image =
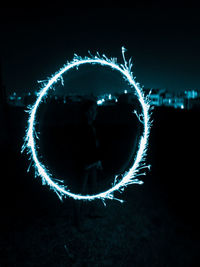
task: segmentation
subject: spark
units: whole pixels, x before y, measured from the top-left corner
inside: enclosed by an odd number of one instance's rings
[[[139,180],[138,177],[146,173],[141,173],[141,170],[146,167],[145,162],[147,151],[149,135],[151,126],[150,115],[150,105],[148,96],[144,96],[143,90],[136,81],[131,70],[132,66],[131,61],[127,62],[125,56],[126,49],[122,46],[122,53],[124,64],[118,64],[116,58],[109,59],[105,55],[101,56],[97,53],[94,57],[89,53],[91,57],[82,57],[75,55],[72,61],[63,66],[59,71],[46,81],[44,82],[43,86],[37,95],[38,96],[36,101],[31,108],[30,106],[28,125],[25,137],[25,141],[22,149],[22,153],[26,148],[27,154],[30,154],[35,170],[35,177],[39,176],[42,180],[42,185],[47,185],[58,195],[61,200],[65,197],[70,197],[76,200],[90,200],[101,199],[105,205],[105,199],[117,200],[121,202],[124,201],[114,197],[114,191],[123,192],[124,188],[132,184],[143,184],[143,181]],[[63,85],[63,74],[74,68],[78,68],[82,64],[97,64],[108,67],[119,72],[133,89],[142,107],[142,113],[140,116],[140,122],[144,124],[144,129],[139,141],[138,148],[133,165],[129,169],[129,170],[122,174],[116,175],[110,189],[100,193],[92,195],[84,195],[72,193],[64,184],[64,180],[52,176],[52,175],[46,166],[39,160],[38,156],[36,140],[37,133],[35,127],[37,121],[36,116],[38,108],[43,99],[47,94],[49,89],[53,89],[53,86],[60,81]],[[97,104],[102,104],[103,102],[99,103]]]

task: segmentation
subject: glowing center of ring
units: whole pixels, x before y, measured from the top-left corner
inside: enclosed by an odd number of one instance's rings
[[[136,178],[144,173],[139,172],[146,167],[144,161],[146,156],[148,140],[150,129],[150,125],[149,102],[148,97],[145,97],[141,88],[134,80],[131,70],[132,65],[130,61],[128,66],[124,55],[125,49],[122,47],[122,53],[124,61],[124,65],[119,65],[116,61],[116,59],[109,59],[104,56],[100,57],[97,53],[97,56],[83,58],[75,56],[73,60],[65,65],[65,66],[51,78],[48,81],[41,90],[35,103],[30,109],[30,113],[27,132],[25,138],[25,143],[22,149],[22,151],[26,148],[32,157],[37,175],[41,177],[43,185],[48,185],[57,193],[60,198],[68,196],[78,200],[89,200],[100,199],[104,201],[106,199],[115,199],[114,194],[115,191],[123,191],[124,188],[130,184],[140,184],[144,183]],[[142,107],[142,114],[140,114],[140,120],[144,126],[144,130],[139,142],[138,148],[134,162],[131,168],[120,176],[120,181],[116,175],[115,179],[110,189],[104,192],[94,195],[81,195],[72,193],[63,183],[63,181],[54,178],[43,164],[39,161],[36,146],[36,133],[35,126],[37,109],[42,101],[42,99],[57,81],[62,80],[62,75],[68,71],[83,64],[99,64],[103,66],[107,66],[114,70],[118,71],[124,77],[135,92]],[[117,200],[124,202],[118,199]]]

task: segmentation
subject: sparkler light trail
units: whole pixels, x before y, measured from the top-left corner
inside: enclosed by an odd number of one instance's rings
[[[114,192],[116,191],[123,192],[124,188],[131,184],[143,184],[143,182],[138,179],[138,176],[145,175],[145,173],[141,173],[142,169],[150,167],[145,165],[145,161],[151,124],[150,117],[150,108],[148,96],[144,96],[143,90],[135,80],[131,71],[132,67],[131,59],[128,63],[125,58],[125,48],[122,46],[122,53],[124,64],[118,64],[116,58],[109,59],[105,55],[101,56],[97,53],[96,56],[84,57],[85,58],[75,55],[72,61],[63,66],[59,71],[48,80],[38,94],[38,97],[36,101],[29,111],[28,129],[27,130],[24,144],[22,148],[22,152],[26,149],[28,154],[30,154],[35,167],[36,175],[37,176],[41,177],[43,185],[47,185],[56,192],[60,199],[64,197],[70,197],[76,200],[90,200],[101,199],[103,202],[107,199],[114,199],[123,202],[123,201],[114,197]],[[110,189],[100,193],[92,195],[84,195],[72,193],[66,185],[64,185],[64,181],[52,176],[50,172],[38,158],[37,145],[36,143],[37,135],[35,127],[37,110],[43,99],[47,94],[49,89],[52,89],[55,84],[59,81],[63,84],[63,79],[62,75],[67,73],[70,70],[84,64],[97,64],[108,67],[119,72],[133,89],[142,107],[142,114],[140,114],[140,122],[144,124],[144,129],[138,145],[138,149],[133,164],[128,171],[121,175],[116,175]]]

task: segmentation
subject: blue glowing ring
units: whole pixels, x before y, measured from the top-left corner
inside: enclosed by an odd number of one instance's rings
[[[100,57],[99,55],[92,57],[88,57],[82,58],[75,55],[74,59],[70,62],[69,62],[54,75],[48,81],[38,94],[38,97],[35,103],[30,109],[30,113],[27,132],[25,138],[25,143],[22,150],[27,149],[33,160],[37,176],[41,176],[43,185],[48,185],[57,193],[60,198],[68,196],[77,200],[89,200],[100,199],[104,201],[106,199],[115,199],[114,194],[115,191],[122,191],[127,186],[131,184],[142,184],[142,181],[138,180],[138,176],[142,175],[141,169],[146,168],[144,161],[146,156],[150,126],[149,101],[148,97],[145,97],[141,88],[134,80],[131,70],[132,65],[129,60],[129,66],[127,63],[124,56],[125,51],[122,47],[122,52],[124,60],[124,64],[118,64],[115,59],[109,59],[105,56]],[[144,126],[144,130],[139,142],[137,153],[133,164],[129,170],[122,175],[119,182],[118,176],[115,176],[115,179],[110,189],[104,192],[93,195],[84,195],[71,193],[67,186],[63,186],[63,181],[53,178],[52,176],[45,166],[39,161],[36,149],[36,132],[35,127],[37,110],[43,98],[47,93],[48,91],[57,81],[62,80],[62,75],[68,71],[83,64],[99,64],[103,66],[107,66],[112,69],[120,72],[134,90],[142,107],[141,121]],[[122,202],[122,200],[116,199]]]

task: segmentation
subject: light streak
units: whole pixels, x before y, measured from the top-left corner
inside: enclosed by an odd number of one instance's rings
[[[31,155],[31,159],[34,164],[36,176],[41,177],[43,185],[48,185],[59,197],[62,201],[62,197],[70,197],[76,200],[90,200],[100,199],[105,203],[105,199],[114,199],[123,202],[123,201],[114,197],[114,192],[116,191],[123,192],[124,188],[131,184],[143,184],[143,181],[139,180],[138,177],[146,173],[141,173],[141,169],[150,167],[145,165],[145,160],[147,152],[149,134],[151,125],[150,116],[150,105],[148,96],[144,96],[143,90],[135,80],[131,71],[132,67],[131,59],[128,64],[125,58],[125,48],[122,47],[122,53],[124,64],[118,64],[115,57],[110,59],[104,55],[101,57],[97,52],[97,56],[85,57],[83,58],[79,56],[75,55],[72,61],[63,66],[57,73],[44,83],[43,87],[38,94],[37,100],[36,101],[29,111],[29,115],[28,126],[23,147],[22,148],[22,152],[27,148],[27,153]],[[38,158],[37,145],[36,143],[37,135],[35,127],[37,110],[42,100],[47,94],[48,90],[53,88],[53,87],[59,80],[63,85],[63,79],[62,75],[68,73],[66,72],[72,69],[84,64],[97,64],[108,67],[119,72],[133,89],[138,98],[142,108],[142,114],[140,114],[140,122],[144,124],[144,129],[140,139],[137,152],[132,166],[123,175],[116,175],[113,183],[110,189],[100,193],[92,195],[84,195],[72,193],[64,183],[64,181],[53,176],[50,172]]]

